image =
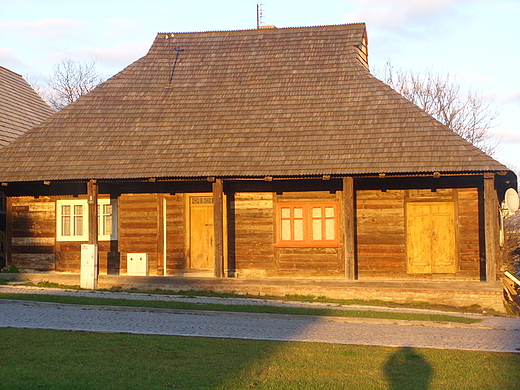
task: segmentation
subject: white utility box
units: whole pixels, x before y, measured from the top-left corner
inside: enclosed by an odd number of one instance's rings
[[[136,276],[148,276],[148,253],[127,253],[127,275]]]
[[[96,289],[98,281],[98,246],[94,244],[81,244],[81,257],[80,280],[80,287],[86,289]]]

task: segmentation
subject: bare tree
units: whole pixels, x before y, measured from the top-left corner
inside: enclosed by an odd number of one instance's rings
[[[57,112],[76,100],[83,95],[89,92],[105,80],[96,70],[95,62],[86,63],[78,62],[68,59],[55,64],[52,75],[46,80],[47,89],[43,97]]]
[[[470,142],[488,154],[493,155],[497,150],[499,141],[494,141],[490,130],[495,127],[499,112],[492,107],[492,102],[484,97],[481,93],[470,90],[464,96],[455,79],[448,75],[435,74],[429,69],[423,74],[416,72],[399,70],[395,72],[389,61],[385,66],[382,76],[382,80],[406,98],[424,110],[433,117]]]

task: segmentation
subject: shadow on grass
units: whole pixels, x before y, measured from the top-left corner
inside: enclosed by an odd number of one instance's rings
[[[429,389],[429,385],[432,377],[433,369],[430,363],[419,353],[410,347],[404,347],[398,349],[395,353],[390,356],[384,367],[384,372],[390,385],[389,390],[425,390]]]

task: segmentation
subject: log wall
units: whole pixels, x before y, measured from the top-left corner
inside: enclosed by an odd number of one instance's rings
[[[481,257],[480,223],[479,218],[479,195],[477,189],[458,189],[458,196],[459,247],[460,271],[466,271],[479,272]]]
[[[275,217],[274,194],[266,192],[252,193],[245,193],[239,192],[234,194],[234,199],[228,199],[228,215],[230,219],[228,226],[228,234],[229,272],[241,277],[264,277],[276,273],[274,244],[275,240],[275,234],[273,221]]]
[[[406,270],[406,202],[449,201],[455,203],[458,260],[456,274],[443,276],[452,279],[480,280],[482,248],[479,214],[479,191],[475,188],[460,189],[416,190],[378,190],[364,189],[356,191],[356,274],[359,279],[389,279],[430,278],[426,275],[407,275]],[[252,277],[296,277],[345,278],[345,270],[343,241],[340,247],[276,247],[276,205],[280,202],[338,202],[342,213],[341,191],[278,192],[274,191],[256,192],[246,191],[227,194],[227,261],[225,265],[227,276]],[[99,241],[100,274],[126,274],[127,253],[147,253],[149,257],[149,275],[164,275],[164,254],[166,254],[167,275],[179,275],[186,269],[186,245],[187,241],[186,218],[186,193],[162,193],[121,194],[118,199],[118,241]],[[75,198],[62,196],[14,197],[9,198],[9,218],[11,222],[11,264],[23,269],[39,271],[79,272],[81,242],[56,241],[56,199],[83,199],[81,195]],[[340,234],[343,239],[344,220],[339,216]]]
[[[165,195],[164,198],[166,201],[166,242],[167,264],[167,275],[174,275],[180,270],[184,269],[186,265],[185,262],[186,224],[184,196],[183,194],[176,194],[174,195]],[[163,265],[161,262],[159,269],[161,275],[163,275]]]
[[[411,190],[365,190],[357,191],[357,254],[359,279],[401,279],[416,278],[439,279],[448,278],[468,280],[480,280],[480,248],[478,192],[476,188],[465,189]],[[408,275],[406,271],[406,202],[435,202],[445,201],[454,203],[457,223],[456,229],[457,272],[453,274],[424,275]]]
[[[369,276],[376,272],[383,271],[397,273],[402,273],[406,268],[405,235],[405,215],[404,211],[405,197],[405,191],[399,190],[389,190],[385,192],[378,190],[368,190],[364,191],[357,191],[356,197],[357,229],[357,250],[358,272],[360,278]]]
[[[241,277],[344,277],[344,258],[342,248],[299,247],[275,247],[276,241],[276,202],[316,202],[339,201],[340,194],[323,191],[312,192],[284,192],[280,194],[269,192],[257,193],[253,192],[235,193],[233,201],[229,202],[228,208],[234,227],[231,226],[229,251],[231,272],[235,275]]]
[[[285,248],[281,247],[276,249],[276,264],[277,276],[309,277],[332,278],[344,277],[344,252],[342,247],[325,247]],[[276,195],[276,202],[341,202],[340,192],[314,191],[307,192],[285,192],[280,195]],[[343,228],[340,222],[340,230],[336,233],[343,237],[341,232]],[[340,214],[336,217],[341,220]]]
[[[159,200],[157,194],[122,194],[119,198],[118,203],[119,215],[118,228],[120,261],[120,274],[127,274],[127,253],[147,253],[149,266],[148,271],[149,275],[154,275],[161,274],[158,270],[159,253],[161,248],[159,243],[162,241],[159,214]]]
[[[57,260],[55,250],[55,204],[51,197],[42,197],[38,198],[28,197],[19,197],[15,198],[11,198],[9,204],[10,210],[9,210],[11,226],[11,264],[21,269],[44,271],[54,271],[57,267]]]
[[[28,197],[10,197],[10,219],[12,227],[11,234],[11,264],[21,269],[28,270],[80,273],[80,268],[81,242],[75,241],[56,241],[56,199],[84,199],[81,197],[77,198],[69,197],[42,196],[38,198]],[[108,271],[114,262],[114,257],[117,257],[117,241],[100,241],[98,249],[100,273],[117,273]]]

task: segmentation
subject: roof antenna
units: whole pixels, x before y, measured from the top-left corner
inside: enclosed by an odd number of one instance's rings
[[[172,71],[170,76],[169,83],[171,84],[173,79],[174,73],[177,65],[180,52],[181,52],[185,51],[179,47],[176,47],[172,50],[176,51],[176,55],[175,60]]]
[[[263,4],[257,4],[257,29],[260,29],[260,27],[262,23],[263,10],[262,9]]]

